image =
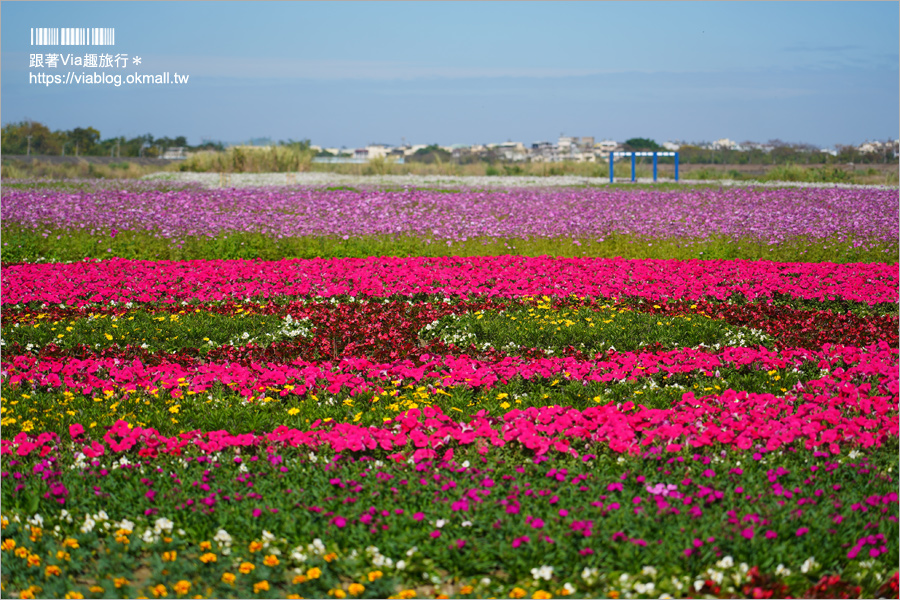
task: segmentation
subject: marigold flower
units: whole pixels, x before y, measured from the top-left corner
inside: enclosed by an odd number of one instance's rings
[[[618,591],[614,590],[609,590],[607,594],[612,600],[616,600],[620,597],[620,593]]]
[[[267,566],[272,567],[277,566],[280,562],[278,558],[274,555],[268,555],[264,558],[263,563]]]
[[[211,543],[208,541],[202,541],[204,542],[200,542],[199,546],[201,550],[211,550]]]
[[[415,598],[417,594],[416,594],[415,590],[410,589],[406,589],[400,591],[397,595],[398,599],[407,600],[413,598]]]
[[[293,578],[292,583],[295,584],[301,584],[307,581],[308,581],[308,579],[305,575],[299,574]]]
[[[4,551],[8,551],[13,549],[16,547],[16,543],[14,539],[9,538],[4,540],[0,543],[0,547]]]
[[[253,589],[254,593],[258,593],[261,591],[268,591],[270,588],[269,584],[267,580],[262,581],[254,584]]]
[[[70,555],[69,553],[62,550],[58,550],[56,554],[56,556],[57,560],[68,561],[70,560]]]
[[[314,567],[306,571],[306,577],[309,579],[316,579],[320,577],[322,572],[318,567]]]
[[[19,593],[19,598],[22,599],[32,599],[36,597],[30,587],[27,589],[21,590]]]
[[[64,597],[65,599],[78,600],[82,600],[84,599],[84,595],[79,592],[75,591],[71,591],[67,593],[66,593]]]
[[[164,596],[168,593],[166,588],[163,584],[159,584],[151,588],[151,593],[156,597]],[[92,586],[91,591],[95,591]]]
[[[377,571],[373,571],[369,572],[367,576],[369,581],[372,582],[383,577],[383,572],[379,570],[375,570]]]
[[[80,547],[78,542],[76,539],[72,538],[66,538],[63,543],[64,546],[67,547],[71,548],[76,549]]]
[[[49,577],[50,576],[58,576],[62,573],[59,567],[55,565],[48,565],[45,569],[45,575]]]
[[[323,556],[323,559],[327,562],[331,562],[337,559],[338,557],[336,553],[332,552],[327,554]]]
[[[123,577],[121,578],[114,578],[113,583],[116,588],[120,588],[124,585],[128,585],[130,583],[128,579],[127,579]]]
[[[532,595],[532,599],[539,599],[543,600],[552,598],[552,596],[549,592],[542,590],[536,590]]]
[[[41,560],[39,556],[35,554],[28,554],[26,561],[28,566],[31,567],[36,566],[40,566]]]
[[[515,587],[509,592],[509,597],[515,599],[522,598],[526,595],[526,591],[519,587]]]
[[[29,554],[29,552],[27,548],[23,547],[20,547],[15,550],[14,554],[18,557],[22,558],[26,558]]]
[[[263,547],[262,543],[261,543],[257,541],[252,541],[249,545],[249,550],[252,554],[262,549]]]
[[[236,579],[236,576],[232,573],[228,572],[224,572],[221,578],[221,579],[224,583],[229,584],[233,584]]]
[[[199,560],[205,564],[212,562],[217,562],[217,555],[213,553],[207,552],[200,556]]]
[[[470,594],[474,591],[474,587],[470,585],[465,585],[460,589],[460,593],[463,594]]]
[[[300,600],[304,598],[298,594],[292,593],[294,594],[290,594],[286,595],[286,598],[290,600]]]
[[[248,562],[242,562],[238,570],[243,574],[247,574],[256,568],[255,564]]]
[[[185,580],[180,580],[172,587],[178,595],[183,595],[187,594],[191,587],[191,583]]]
[[[174,562],[177,557],[177,551],[164,551],[161,557],[163,562]]]
[[[334,588],[328,591],[328,595],[332,595],[339,599],[342,599],[346,597],[346,592],[343,590],[339,588]]]
[[[357,583],[351,583],[348,588],[349,593],[355,596],[361,594],[365,590],[365,586],[361,584]]]

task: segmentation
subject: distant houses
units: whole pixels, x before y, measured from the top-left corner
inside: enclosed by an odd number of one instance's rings
[[[609,138],[597,141],[594,136],[574,136],[560,135],[555,142],[547,141],[536,141],[529,144],[510,140],[500,143],[436,145],[414,144],[391,145],[384,143],[372,143],[363,147],[345,148],[310,146],[316,153],[315,162],[351,162],[358,163],[376,160],[386,160],[402,163],[419,153],[436,149],[447,153],[456,162],[467,162],[481,160],[511,162],[587,162],[608,161],[610,153],[621,153],[630,149],[626,144]],[[711,142],[688,143],[681,141],[667,141],[657,146],[661,151],[676,152],[685,147],[704,150],[742,152],[761,151],[768,154],[780,145],[777,140],[767,144],[752,142],[736,142],[728,138],[721,138]],[[867,142],[856,147],[857,152],[882,154],[896,158],[898,154],[898,141]],[[802,149],[837,156],[839,151],[832,149],[820,149],[807,145],[799,145]],[[183,149],[171,148],[164,157],[173,159],[184,158]],[[264,149],[271,146],[248,146],[242,148]]]

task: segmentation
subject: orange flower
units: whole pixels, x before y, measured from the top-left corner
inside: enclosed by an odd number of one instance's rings
[[[217,562],[217,554],[207,552],[200,556],[199,560],[205,564],[212,562]]]
[[[233,584],[236,578],[235,574],[228,572],[224,572],[221,578],[221,579],[224,583],[229,584]]]
[[[56,554],[56,557],[58,560],[67,561],[71,558],[69,553],[62,550],[58,550]]]
[[[327,562],[331,562],[337,559],[338,557],[336,553],[332,552],[327,554],[323,556],[323,559]]]
[[[415,598],[417,594],[416,594],[415,590],[410,589],[406,589],[400,591],[397,595],[397,597],[403,600]]]
[[[300,584],[304,583],[309,580],[308,579],[305,575],[299,574],[293,578],[292,583],[295,584]]]
[[[620,593],[618,591],[614,590],[610,590],[608,593],[609,598],[610,598],[614,600],[618,599],[620,597]]]
[[[28,589],[22,590],[19,593],[19,598],[22,599],[31,599],[35,598],[33,591],[29,587]]]
[[[64,547],[67,547],[75,549],[79,548],[79,544],[77,540],[73,538],[66,538],[63,543]]]
[[[17,547],[14,553],[17,557],[21,558],[25,558],[29,556],[29,552],[27,548],[23,547],[19,547],[18,549]]]
[[[16,543],[14,539],[9,538],[4,540],[0,543],[0,547],[4,551],[8,551],[13,549],[16,547]]]
[[[509,597],[515,599],[522,598],[526,595],[526,591],[523,589],[518,587],[514,587],[509,594]]]
[[[298,594],[289,594],[285,597],[290,600],[301,600],[304,598]]]
[[[460,589],[460,593],[463,594],[470,594],[474,591],[474,587],[470,585],[465,585]]]
[[[263,546],[260,542],[256,541],[254,541],[249,544],[249,550],[251,553],[255,553],[263,548]]]
[[[375,570],[377,571],[372,571],[368,573],[368,578],[369,582],[374,582],[374,581],[383,577],[383,572],[379,570]]]
[[[123,577],[121,578],[114,578],[113,582],[115,587],[118,588],[122,587],[123,585],[127,585],[131,582],[127,579]]]
[[[185,580],[179,580],[173,587],[176,593],[180,595],[186,595],[191,587],[191,583]]]
[[[306,572],[306,577],[309,579],[316,579],[320,577],[322,572],[318,567],[313,567]]]
[[[242,562],[238,570],[243,574],[248,574],[257,567],[252,563],[246,562]]]
[[[78,600],[82,600],[84,599],[84,595],[79,592],[75,591],[69,591],[64,597],[65,599]]]
[[[365,586],[361,584],[357,583],[353,583],[349,585],[348,590],[350,594],[355,596],[361,594],[365,590]]]
[[[29,567],[36,566],[40,566],[41,560],[39,556],[35,554],[29,554],[27,557],[27,564]]]
[[[539,600],[544,600],[552,598],[552,596],[549,592],[542,590],[538,590],[532,594],[532,598]]]
[[[263,563],[267,566],[272,567],[277,566],[280,562],[278,558],[274,555],[268,555],[264,558]]]
[[[199,544],[200,549],[206,551],[211,550],[211,543],[208,541],[204,541]]]
[[[346,597],[346,592],[343,590],[339,588],[336,588],[329,590],[328,594],[334,596],[339,599],[342,599]]]
[[[168,593],[166,588],[163,584],[159,584],[151,588],[151,593],[156,597],[164,596]],[[90,589],[93,591],[93,588]]]
[[[268,581],[264,580],[253,585],[253,589],[254,593],[258,593],[261,591],[268,591],[270,588]]]
[[[174,562],[177,557],[177,551],[164,551],[161,558],[163,562]]]
[[[45,576],[58,576],[62,573],[59,567],[55,565],[48,565],[45,569]]]

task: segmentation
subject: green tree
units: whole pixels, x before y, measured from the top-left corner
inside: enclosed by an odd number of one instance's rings
[[[15,155],[26,155],[29,151],[33,155],[53,155],[60,154],[65,140],[65,134],[61,132],[51,132],[48,127],[41,123],[34,121],[24,121],[17,123],[9,123],[2,128],[0,148],[4,154]]]
[[[98,148],[96,148],[97,144],[100,139],[100,132],[92,127],[83,128],[79,127],[67,132],[68,139],[75,148],[75,154],[80,155],[92,155],[97,154]]]
[[[451,153],[441,148],[436,143],[419,149],[408,159],[413,162],[420,162],[428,164],[435,163],[442,163],[449,162],[452,157]]]
[[[652,139],[644,138],[630,138],[623,143],[628,151],[658,151],[664,149]]]

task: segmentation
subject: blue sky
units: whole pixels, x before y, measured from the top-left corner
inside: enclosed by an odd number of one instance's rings
[[[897,137],[900,129],[900,3],[891,2],[4,2],[0,6],[0,119],[4,124],[30,118],[56,129],[95,126],[104,138],[145,134],[240,142],[251,138],[308,139],[318,145],[355,147],[371,143],[474,143],[553,140],[561,134],[623,140],[632,137],[693,141],[720,139],[807,142],[824,147]],[[69,73],[157,74],[167,72],[190,75],[186,85],[45,85],[29,83],[29,73]],[[116,46],[30,46],[31,27],[115,27]],[[97,69],[79,67],[29,68],[30,53],[107,53],[142,57],[141,66]]]

